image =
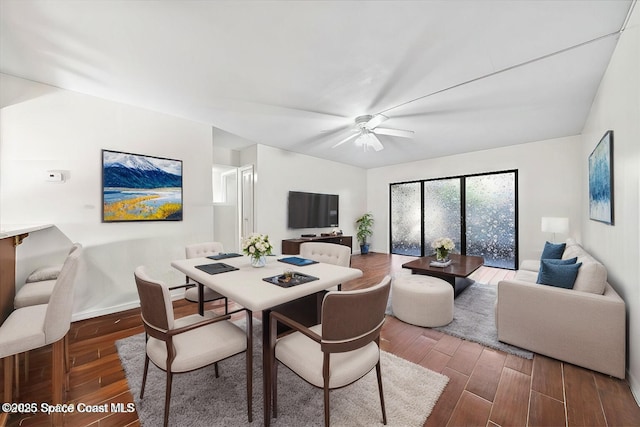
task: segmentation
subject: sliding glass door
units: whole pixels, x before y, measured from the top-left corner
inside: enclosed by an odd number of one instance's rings
[[[411,183],[395,184],[390,187],[391,209],[390,215],[391,221],[391,253],[420,256],[422,252],[421,241],[422,237],[421,223],[422,215],[421,210],[422,190],[422,186],[421,182],[413,182]]]
[[[432,253],[431,243],[435,240],[441,237],[449,237],[454,241],[456,249],[454,253],[461,253],[462,229],[463,224],[462,219],[462,206],[461,202],[462,198],[461,190],[462,182],[460,178],[451,178],[423,182],[424,190],[424,196],[423,205],[424,213],[423,218],[424,228],[423,239],[424,253],[428,255]]]
[[[508,172],[465,177],[465,226],[465,252],[469,255],[483,256],[487,266],[513,269],[517,268],[517,218],[516,213],[517,209],[516,172]]]
[[[450,237],[455,241],[456,253],[484,256],[486,266],[516,269],[517,261],[517,171],[502,172],[437,179],[394,184],[390,184],[390,207],[391,253],[407,255],[423,256],[432,254],[431,242],[440,237]]]

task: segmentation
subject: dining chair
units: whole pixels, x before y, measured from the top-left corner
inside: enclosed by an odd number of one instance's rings
[[[203,290],[203,302],[207,302],[224,299],[225,307],[225,314],[228,313],[228,298],[205,286],[195,283],[187,276],[187,283],[182,286],[175,286],[171,287],[171,290],[181,287],[186,287],[184,298],[188,301],[196,303],[199,303],[200,299],[199,294],[199,286],[202,286]],[[205,257],[218,254],[224,252],[223,244],[219,242],[207,242],[203,243],[193,244],[185,247],[186,258],[192,258]]]
[[[381,376],[379,339],[381,329],[385,319],[385,311],[390,290],[391,277],[387,275],[380,283],[369,288],[350,291],[330,292],[325,295],[322,306],[322,323],[309,328],[273,310],[270,314],[271,327],[270,332],[272,346],[271,350],[273,395],[273,415],[277,418],[277,366],[279,361],[307,382],[324,390],[324,413],[325,427],[330,425],[329,390],[346,386],[355,382],[375,368],[382,412],[383,424],[387,423]],[[293,329],[293,333],[277,338],[277,323],[282,323]]]
[[[220,316],[208,311],[204,316],[197,314],[175,319],[169,288],[162,282],[149,278],[143,266],[136,268],[134,274],[141,305],[141,314],[145,330],[146,344],[144,370],[140,395],[141,400],[144,394],[149,362],[166,372],[166,383],[164,417],[164,427],[168,425],[173,374],[188,372],[202,368],[243,352],[246,356],[247,408],[249,423],[252,419],[252,319],[251,312],[243,309],[246,313],[246,332],[228,320],[232,313]]]
[[[17,292],[14,298],[14,309],[22,308],[34,305],[44,304],[48,303],[52,292],[64,264],[57,264],[40,267],[33,271],[27,278],[25,283]],[[20,354],[16,354],[15,357],[14,369],[16,394],[19,395],[19,362]],[[69,372],[69,355],[68,336],[65,335],[64,345],[65,365],[65,372]],[[24,354],[24,375],[25,383],[29,378],[29,355],[26,351]],[[83,246],[79,243],[74,243],[68,252],[67,257],[71,255],[76,250]]]
[[[300,245],[300,256],[309,259],[320,262],[349,267],[351,262],[351,248],[347,246],[332,243],[320,242],[305,242]]]
[[[305,242],[300,245],[300,256],[304,258],[320,262],[347,267],[350,267],[351,263],[351,248],[347,246],[337,244],[322,242]],[[341,284],[328,290],[341,290]]]
[[[64,345],[65,339],[70,328],[73,302],[73,287],[76,277],[79,259],[82,253],[81,245],[73,251],[66,259],[52,291],[47,304],[39,304],[19,308],[13,311],[0,327],[0,356],[4,363],[4,394],[6,402],[12,402],[12,393],[13,359],[15,355],[52,344],[52,395],[51,400],[53,405],[62,404],[66,380],[65,355]],[[54,413],[53,417],[53,425],[61,425],[62,413]]]

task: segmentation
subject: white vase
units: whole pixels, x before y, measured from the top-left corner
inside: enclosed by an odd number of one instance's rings
[[[263,256],[257,257],[251,257],[251,263],[252,267],[258,268],[263,267],[266,265],[266,258],[263,254]]]

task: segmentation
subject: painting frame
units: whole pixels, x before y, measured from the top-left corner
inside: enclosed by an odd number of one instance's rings
[[[613,159],[614,139],[613,130],[607,130],[592,152],[589,157],[589,213],[590,219],[610,225],[614,225],[614,166]]]
[[[183,221],[183,164],[182,160],[114,150],[102,149],[102,214],[101,219],[103,223],[126,222]]]

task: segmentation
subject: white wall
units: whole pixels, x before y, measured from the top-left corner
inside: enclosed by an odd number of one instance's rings
[[[212,146],[210,126],[28,81],[0,74],[2,90],[0,149],[0,225],[50,223],[57,229],[34,233],[18,247],[17,279],[20,284],[36,263],[46,260],[45,252],[59,263],[73,240],[85,245],[84,267],[76,289],[74,318],[84,318],[137,305],[138,298],[133,278],[133,269],[141,263],[149,266],[151,273],[165,280],[180,283],[184,278],[170,267],[170,260],[183,257],[185,244],[212,239],[211,168]],[[183,178],[184,220],[179,222],[120,223],[101,223],[101,152],[103,148],[183,160]],[[64,170],[68,180],[63,183],[44,182],[46,170]]]
[[[281,239],[298,237],[303,233],[316,233],[329,232],[333,229],[287,229],[287,208],[288,194],[289,190],[320,193],[339,194],[339,222],[344,234],[354,236],[354,252],[360,252],[355,237],[355,219],[366,211],[366,171],[363,169],[275,148],[263,145],[257,145],[257,162],[255,194],[256,206],[256,231],[269,234],[277,253],[281,253]]]
[[[640,167],[640,7],[636,7],[625,32],[621,36],[600,86],[582,134],[583,144],[581,158],[583,187],[581,193],[585,195],[581,208],[584,246],[607,266],[609,281],[625,300],[628,314],[628,379],[637,401],[640,401],[640,197],[639,175]],[[607,130],[614,130],[614,225],[612,226],[590,220],[588,208],[588,156]]]
[[[372,250],[378,252],[389,252],[389,184],[393,183],[425,179],[517,169],[518,173],[519,219],[519,251],[520,259],[536,258],[540,256],[544,242],[553,238],[550,234],[541,232],[541,217],[546,216],[568,217],[570,221],[570,235],[580,238],[581,168],[581,159],[580,136],[575,136],[457,155],[368,170],[367,175],[368,184],[367,207],[374,214],[375,222],[372,243]],[[563,239],[567,236],[556,236],[556,240]]]

